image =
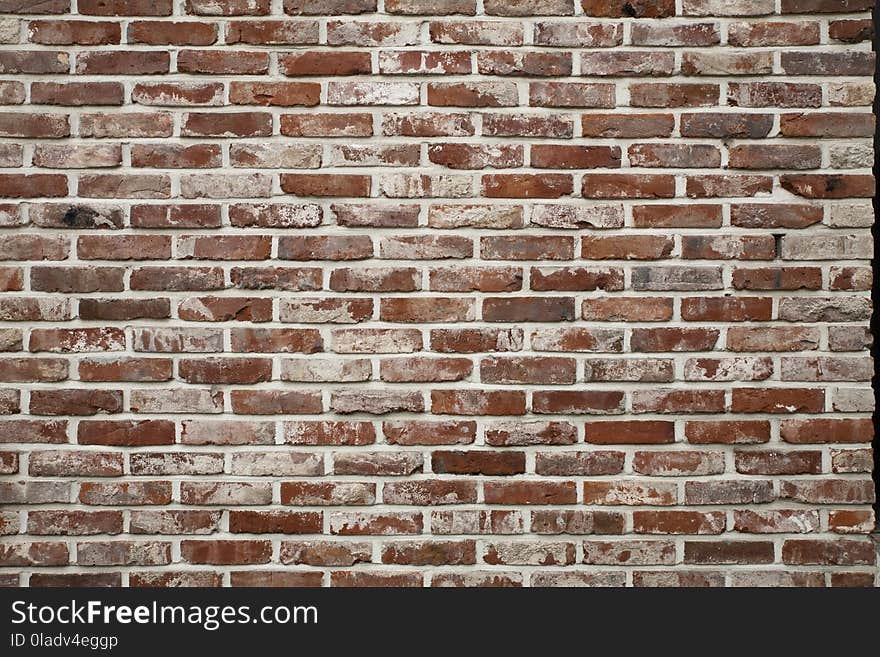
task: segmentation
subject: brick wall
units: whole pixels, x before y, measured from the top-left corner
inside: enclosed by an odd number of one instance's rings
[[[0,582],[9,585],[649,585],[869,585],[874,581],[873,518],[870,333],[873,55],[869,0],[0,0],[0,225],[0,382]]]

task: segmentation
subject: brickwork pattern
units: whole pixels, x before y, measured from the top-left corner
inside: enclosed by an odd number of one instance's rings
[[[0,0],[0,583],[10,586],[577,586],[871,586],[876,578],[873,528],[870,320],[874,64],[869,0]]]

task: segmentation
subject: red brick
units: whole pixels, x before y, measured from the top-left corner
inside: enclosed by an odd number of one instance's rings
[[[588,422],[585,426],[585,442],[595,444],[659,444],[670,443],[674,441],[674,424],[668,421],[624,420],[622,421],[596,421]]]
[[[190,22],[152,21],[137,20],[129,23],[127,31],[127,38],[130,43],[140,43],[154,45],[204,46],[213,44],[217,41],[218,31],[215,25]]]
[[[497,391],[457,390],[434,390],[431,394],[431,412],[437,414],[468,415],[521,415],[525,413],[525,395],[520,392]]]
[[[873,70],[871,2],[856,0],[752,0],[727,4],[712,0],[374,0],[0,0],[0,72],[0,168],[0,261],[0,441],[0,534],[7,535],[0,586],[751,586],[872,586],[874,516],[871,320]]]
[[[268,563],[271,555],[271,545],[270,541],[250,540],[186,540],[181,542],[181,555],[184,561],[196,564],[213,564],[217,565],[232,564],[247,564]]]

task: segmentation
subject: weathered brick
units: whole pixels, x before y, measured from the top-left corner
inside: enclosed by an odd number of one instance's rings
[[[3,586],[873,586],[873,393],[872,326],[874,67],[869,0],[286,0],[0,0],[0,138],[0,228],[0,322],[0,486]]]

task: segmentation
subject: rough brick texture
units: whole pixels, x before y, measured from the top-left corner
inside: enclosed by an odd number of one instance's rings
[[[874,581],[870,331],[873,100],[870,0],[0,0],[0,282],[0,504],[0,582],[7,585],[286,586],[871,585]]]

